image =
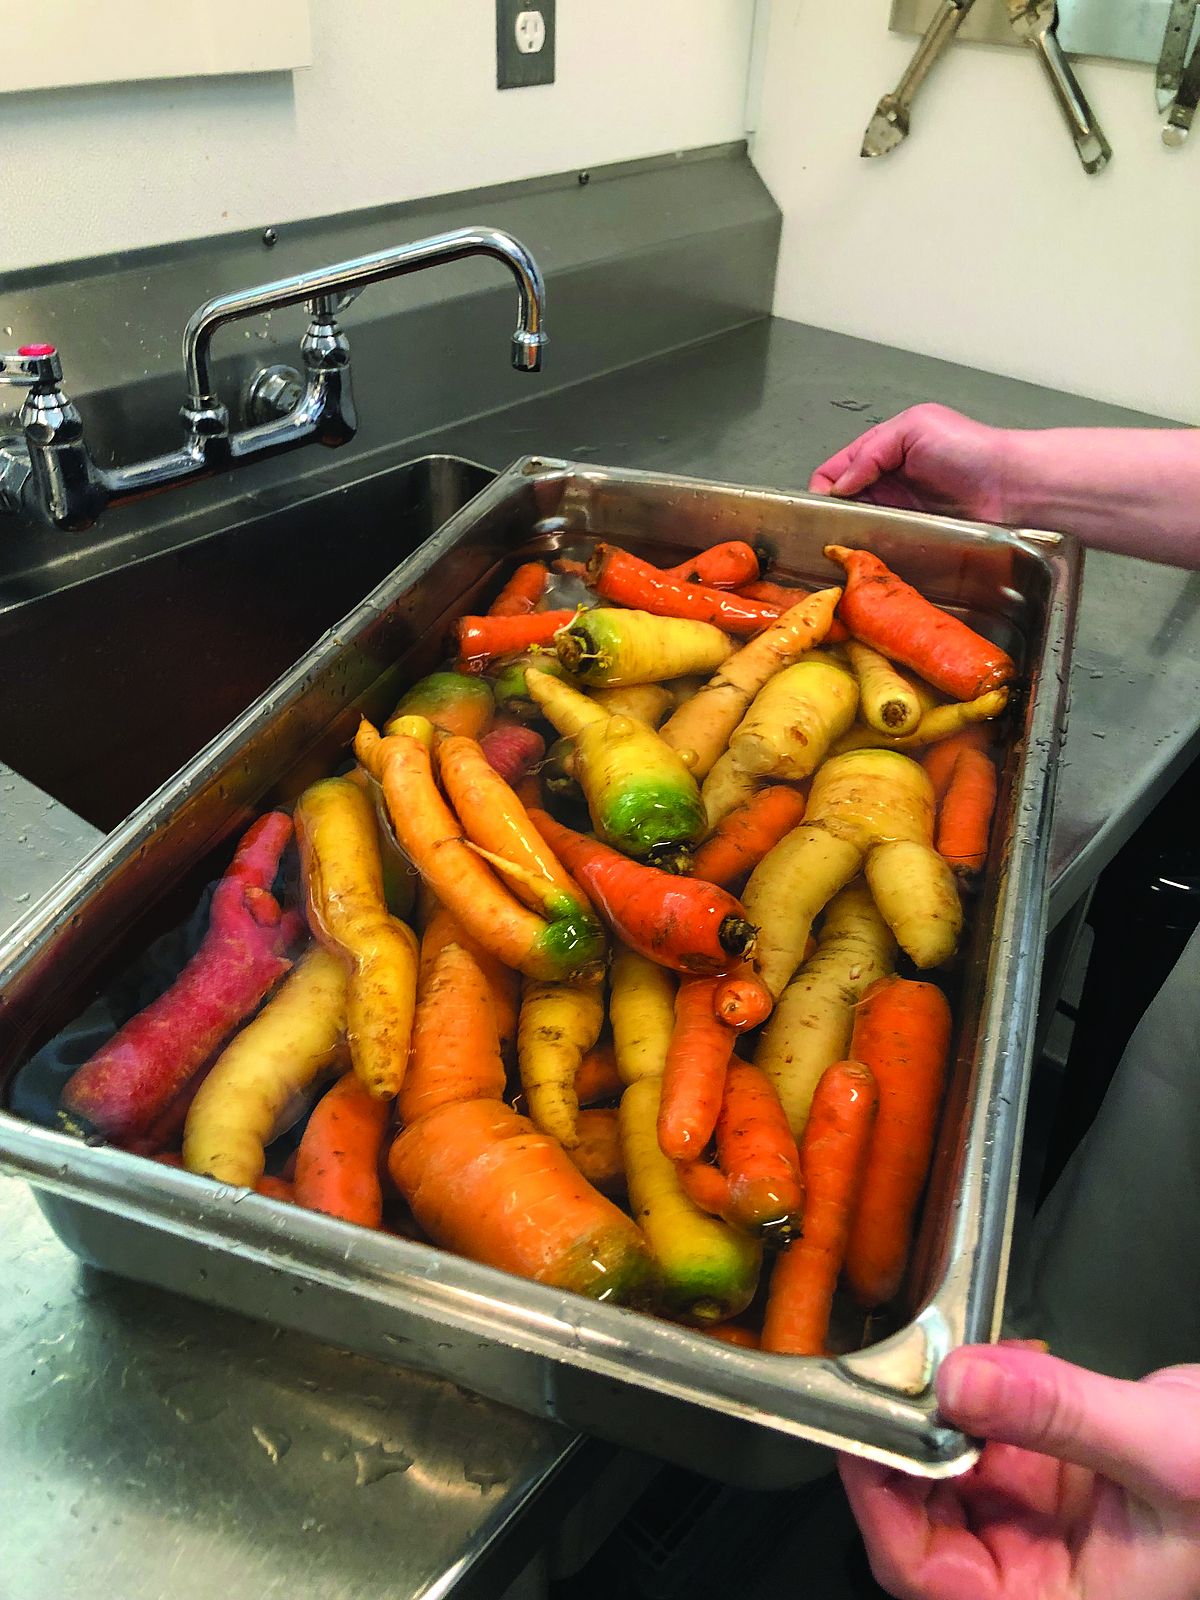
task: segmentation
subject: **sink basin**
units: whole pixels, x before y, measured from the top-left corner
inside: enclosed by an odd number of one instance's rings
[[[5,710],[0,718],[0,758],[97,828],[109,830],[252,701],[404,558],[492,479],[487,469],[454,457],[433,455],[275,509],[257,510],[215,533],[0,611],[0,676]]]

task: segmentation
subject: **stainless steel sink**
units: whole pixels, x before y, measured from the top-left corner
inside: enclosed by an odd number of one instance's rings
[[[278,507],[256,510],[203,537],[141,558],[123,567],[0,607],[0,758],[98,828],[111,829],[248,704],[493,476],[483,467],[454,457],[431,456]]]

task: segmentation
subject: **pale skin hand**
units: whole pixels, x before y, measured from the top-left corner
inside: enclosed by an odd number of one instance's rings
[[[1030,431],[995,429],[934,403],[914,407],[862,434],[816,470],[809,485],[811,491],[907,509],[936,512],[1003,524],[1070,532],[1099,549],[1200,569],[1200,429],[1070,429]]]
[[[937,1484],[846,1456],[839,1459],[840,1472],[878,1581],[900,1600],[1195,1600],[1200,1593],[1200,1365],[1165,1369],[1136,1384],[1105,1378],[1027,1348],[1002,1346],[964,1348],[949,1355],[938,1376],[939,1409],[948,1421],[988,1441],[978,1464],[962,1477]]]

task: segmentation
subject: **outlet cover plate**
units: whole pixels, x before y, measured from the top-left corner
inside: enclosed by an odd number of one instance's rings
[[[555,82],[556,0],[496,0],[497,58],[497,88],[502,90],[548,84]],[[518,19],[526,12],[539,12],[544,22],[544,44],[536,53],[527,53],[521,49],[518,40]]]

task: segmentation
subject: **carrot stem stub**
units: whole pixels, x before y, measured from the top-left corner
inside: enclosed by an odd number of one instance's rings
[[[1016,671],[1011,657],[960,620],[940,609],[890,570],[883,561],[869,552],[830,544],[824,548],[826,556],[846,569],[847,583],[838,611],[855,637],[891,659],[911,667],[935,687],[959,700],[968,701],[1008,684]]]

